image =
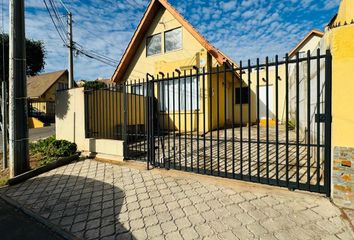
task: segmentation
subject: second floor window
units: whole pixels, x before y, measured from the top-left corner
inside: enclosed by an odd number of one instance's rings
[[[168,52],[181,49],[182,47],[182,28],[175,28],[177,29],[170,30],[166,32],[165,31],[164,40],[165,48],[165,52]]]
[[[162,53],[161,52],[161,34],[158,34],[151,36],[147,38],[146,47],[146,55],[149,56],[150,56]]]

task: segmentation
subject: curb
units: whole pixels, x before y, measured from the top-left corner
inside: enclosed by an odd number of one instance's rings
[[[21,211],[23,213],[33,219],[40,224],[51,231],[58,236],[63,238],[67,240],[79,240],[81,239],[75,236],[71,233],[64,230],[58,226],[50,222],[46,219],[38,215],[31,210],[25,208],[20,205],[19,203],[12,199],[4,195],[0,195],[0,198],[10,205]]]
[[[64,165],[71,163],[71,162],[79,159],[79,154],[75,154],[75,155],[69,157],[63,158],[61,158],[56,161],[52,163],[47,164],[38,168],[34,169],[19,175],[15,177],[8,180],[7,184],[11,186],[17,184],[34,177]]]

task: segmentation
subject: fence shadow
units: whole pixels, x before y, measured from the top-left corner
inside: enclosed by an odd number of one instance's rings
[[[10,188],[4,193],[9,197],[15,200],[25,207],[33,211],[46,219],[50,222],[71,233],[80,239],[100,239],[108,236],[126,239],[135,239],[131,232],[120,221],[122,218],[121,213],[125,195],[124,191],[114,185],[93,179],[74,175],[52,175],[50,176],[34,178],[23,183]]]

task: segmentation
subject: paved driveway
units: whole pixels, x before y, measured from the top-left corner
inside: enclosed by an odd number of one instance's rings
[[[54,170],[18,185],[4,189],[4,194],[51,222],[83,239],[246,239],[353,239],[353,235],[340,215],[340,211],[322,196],[273,188],[213,177],[189,174],[175,171],[156,170],[146,171],[140,164],[127,164],[120,166],[89,160],[84,160]]]

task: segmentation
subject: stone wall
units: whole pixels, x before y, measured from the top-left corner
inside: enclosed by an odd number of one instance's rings
[[[354,148],[336,147],[335,146],[333,154],[333,163],[332,184],[333,188],[332,192],[333,200],[338,205],[349,208],[354,208],[354,180],[353,182],[354,174]]]

